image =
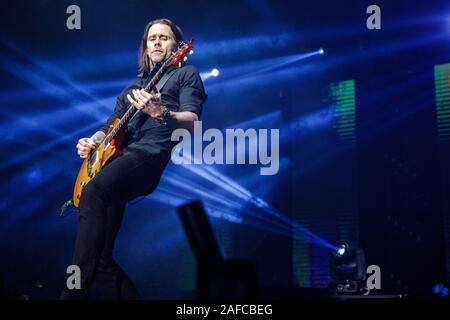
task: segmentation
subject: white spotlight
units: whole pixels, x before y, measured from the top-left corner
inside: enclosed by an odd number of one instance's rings
[[[337,255],[339,256],[343,256],[346,251],[345,247],[342,247],[337,250]]]
[[[215,68],[213,70],[212,68],[211,74],[213,77],[217,77],[219,74],[219,70]]]

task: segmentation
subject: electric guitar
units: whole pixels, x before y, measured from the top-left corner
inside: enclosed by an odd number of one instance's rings
[[[102,169],[106,165],[115,158],[119,157],[123,154],[122,147],[125,135],[125,129],[127,124],[137,110],[131,103],[122,118],[117,118],[113,121],[108,130],[105,137],[89,155],[82,164],[77,177],[74,189],[72,204],[76,207],[78,207],[83,189]],[[169,67],[173,65],[181,67],[181,61],[187,61],[187,53],[192,54],[193,42],[191,38],[187,43],[181,42],[178,47],[164,63],[148,84],[144,88],[147,92],[151,92],[159,81],[167,71]]]

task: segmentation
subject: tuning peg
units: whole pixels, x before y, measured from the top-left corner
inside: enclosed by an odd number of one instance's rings
[[[195,52],[192,50],[190,50],[189,53],[191,55]]]
[[[185,62],[189,59],[188,58],[186,55],[183,59],[184,63]]]

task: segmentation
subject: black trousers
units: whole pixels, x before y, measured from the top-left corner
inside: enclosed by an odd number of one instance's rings
[[[68,289],[66,285],[59,299],[88,299],[91,286],[95,281],[96,287],[101,290],[104,299],[140,299],[139,293],[129,278],[115,261],[112,254],[116,237],[121,224],[126,203],[139,196],[144,196],[149,194],[155,189],[159,182],[163,168],[158,157],[152,158],[142,153],[125,151],[124,155],[113,160],[83,189],[79,205],[79,224],[72,264],[79,266],[81,273],[81,289]]]

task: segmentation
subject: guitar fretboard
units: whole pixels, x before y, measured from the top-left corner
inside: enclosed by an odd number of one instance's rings
[[[131,104],[129,104],[128,108],[125,114],[121,118],[118,124],[108,135],[104,140],[105,145],[109,144],[110,142],[116,135],[128,122],[131,118],[138,110]],[[154,88],[159,80],[160,80],[167,70],[172,60],[174,55],[173,55],[168,59],[165,62],[156,73],[145,87],[144,90],[150,93]]]

